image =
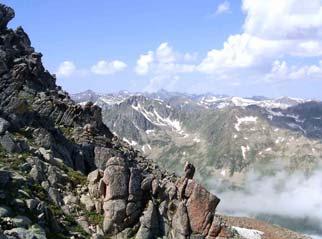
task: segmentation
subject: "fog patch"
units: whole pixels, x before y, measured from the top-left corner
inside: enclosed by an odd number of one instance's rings
[[[235,216],[241,216],[254,217],[289,228],[293,230],[313,235],[318,235],[314,238],[322,238],[322,171],[320,167],[313,171],[309,176],[299,171],[288,173],[283,169],[273,175],[267,176],[263,176],[256,172],[249,172],[246,176],[246,180],[241,188],[235,188],[229,187],[226,183],[214,179],[210,185],[211,191],[222,199],[217,209],[220,212]]]

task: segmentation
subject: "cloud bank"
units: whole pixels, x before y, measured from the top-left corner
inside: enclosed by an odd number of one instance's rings
[[[284,226],[288,226],[294,230],[301,231],[308,234],[315,234],[322,236],[322,170],[320,167],[309,176],[302,172],[298,171],[291,174],[279,169],[274,176],[262,176],[255,172],[248,173],[243,188],[239,190],[235,190],[229,189],[221,183],[216,184],[212,184],[212,191],[222,199],[217,211],[232,215],[256,217]]]

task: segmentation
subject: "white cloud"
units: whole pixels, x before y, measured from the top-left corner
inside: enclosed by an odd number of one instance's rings
[[[272,67],[270,73],[266,74],[264,78],[267,80],[271,81],[284,80],[305,80],[307,79],[318,80],[322,79],[322,61],[318,62],[320,63],[316,65],[292,66],[288,66],[288,65],[285,61],[281,61],[277,60],[273,62]]]
[[[248,0],[243,0],[242,8],[246,15],[243,27],[244,31],[240,34],[232,35],[225,41],[222,48],[210,50],[197,68],[200,72],[215,75],[235,75],[243,69],[249,71],[249,79],[268,77],[266,75],[278,75],[281,79],[283,75],[289,79],[296,79],[295,75],[301,73],[303,77],[317,77],[317,73],[310,73],[320,65],[312,66],[292,67],[286,70],[294,72],[285,74],[270,71],[269,66],[277,60],[286,59],[289,57],[297,57],[298,62],[305,62],[305,57],[322,57],[322,0],[312,0],[308,1],[302,0],[272,0],[268,1]],[[287,66],[282,64],[280,70]]]
[[[251,0],[243,0],[242,8],[246,12],[247,16],[244,25],[245,32],[254,35],[265,38],[276,39],[303,39],[320,38],[322,31],[322,4],[320,0],[311,0],[307,1],[303,0],[282,0],[284,1],[276,0],[265,1]]]
[[[153,91],[157,90],[161,88],[165,88],[174,87],[175,83],[179,81],[180,77],[178,75],[186,73],[191,73],[196,71],[196,65],[192,64],[187,64],[186,61],[193,61],[197,58],[195,53],[186,53],[182,54],[174,51],[172,47],[166,42],[162,42],[154,51],[148,51],[147,53],[140,55],[135,68],[135,72],[139,75],[147,75],[151,78],[148,86],[144,89],[148,91]]]
[[[91,72],[98,75],[109,75],[114,74],[118,72],[123,71],[127,66],[125,63],[119,60],[110,61],[110,62],[103,60],[101,60],[91,67]]]
[[[148,73],[149,71],[150,66],[154,59],[152,50],[151,52],[150,50],[148,53],[144,54],[141,55],[137,61],[137,64],[135,68],[136,73],[140,75],[144,75]]]
[[[233,35],[228,38],[224,45],[222,49],[214,49],[208,52],[206,56],[201,63],[198,68],[201,72],[208,73],[213,73],[227,69],[249,67],[260,64],[265,58],[271,58],[276,56],[283,47],[284,47],[285,43],[277,42],[260,38],[245,33],[240,35]]]
[[[76,68],[75,64],[71,61],[63,61],[59,66],[56,72],[57,77],[60,77],[65,78],[70,77],[74,72],[75,74]]]
[[[230,11],[230,3],[227,1],[225,1],[223,2],[217,6],[217,8],[215,14],[218,15],[222,14],[227,13]]]

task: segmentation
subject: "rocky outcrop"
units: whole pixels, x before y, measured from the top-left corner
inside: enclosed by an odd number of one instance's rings
[[[90,173],[88,177],[89,190],[92,201],[95,201],[96,212],[101,212],[104,216],[103,229],[104,233],[110,236],[117,235],[128,228],[132,228],[131,233],[137,238],[154,238],[158,237],[175,238],[189,238],[193,236],[200,238],[214,238],[220,233],[222,226],[220,220],[215,217],[215,210],[220,200],[215,196],[210,193],[193,179],[194,166],[188,163],[185,168],[186,176],[179,179],[168,177],[164,175],[157,177],[153,174],[148,174],[144,175],[144,170],[139,165],[120,157],[111,157],[107,159],[106,168],[104,172],[98,169]]]

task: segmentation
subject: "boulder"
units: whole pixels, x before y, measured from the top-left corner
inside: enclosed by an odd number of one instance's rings
[[[80,199],[80,202],[85,205],[86,210],[89,211],[94,211],[95,209],[95,205],[90,196],[88,195],[82,195]]]
[[[110,165],[105,169],[104,173],[103,180],[106,186],[105,197],[105,201],[110,200],[116,198],[127,198],[128,194],[129,172],[126,166],[121,166],[123,161],[119,161],[115,160],[111,163],[116,163]],[[120,162],[120,165],[116,164]]]
[[[202,234],[207,226],[206,222],[209,215],[213,215],[217,206],[221,199],[219,199],[193,180],[188,180],[188,182],[185,191],[185,196],[189,198],[187,204],[188,215],[190,219],[190,227],[193,232]]]
[[[12,179],[11,174],[9,171],[4,170],[0,170],[0,188],[6,188],[6,187]]]
[[[32,222],[28,217],[24,216],[17,216],[13,218],[12,219],[13,223],[15,226],[16,227],[21,227],[28,228],[32,223]]]
[[[103,206],[104,214],[103,231],[108,235],[113,234],[115,234],[121,231],[125,226],[123,223],[126,216],[126,204],[125,200],[119,199],[115,200],[112,200],[104,202]]]
[[[2,118],[0,118],[0,135],[4,134],[10,126],[10,123],[6,120]]]
[[[178,237],[177,233],[178,234],[179,234],[184,237],[184,238],[190,234],[189,218],[186,206],[183,202],[180,202],[176,211],[173,217],[172,222],[172,227],[175,232],[176,237]]]
[[[46,234],[44,229],[36,225],[32,225],[29,229],[22,228],[20,227],[9,230],[4,231],[4,235],[8,236],[9,238],[22,239],[47,239]]]
[[[140,219],[140,223],[141,225],[137,233],[136,238],[139,239],[150,239],[155,238],[160,234],[159,219],[159,214],[157,209],[153,203],[152,201],[149,201],[146,209]]]
[[[8,132],[2,136],[0,136],[0,143],[3,148],[8,152],[11,153],[15,153],[15,152],[19,153],[21,151],[18,145],[13,139],[11,135]]]
[[[0,209],[0,218],[7,217],[8,217],[12,216],[13,212],[12,212],[11,208],[10,208],[6,206],[2,206],[1,204]]]

